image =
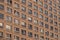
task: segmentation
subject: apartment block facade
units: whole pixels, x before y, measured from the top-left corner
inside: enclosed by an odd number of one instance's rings
[[[60,40],[60,0],[0,0],[0,40]]]

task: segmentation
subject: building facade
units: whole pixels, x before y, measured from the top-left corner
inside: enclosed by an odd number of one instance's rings
[[[0,0],[0,40],[60,40],[60,0]]]

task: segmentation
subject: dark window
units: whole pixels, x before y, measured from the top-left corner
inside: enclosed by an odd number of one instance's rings
[[[45,16],[45,21],[48,22],[48,18],[46,17]]]
[[[46,38],[46,40],[49,40],[49,38]]]
[[[12,4],[12,0],[7,0],[7,2],[10,6]]]
[[[44,26],[44,23],[40,21],[39,25],[42,26]]]
[[[15,26],[14,31],[19,33],[19,28],[16,28]]]
[[[50,26],[50,30],[53,30],[53,26]]]
[[[39,8],[39,10],[42,14],[43,13],[43,9],[41,8]]]
[[[4,14],[0,13],[0,18],[3,19],[4,18]]]
[[[40,40],[44,40],[44,36],[40,36]]]
[[[22,6],[21,9],[22,11],[26,12],[26,7]]]
[[[34,34],[34,38],[37,38],[38,40],[38,34]]]
[[[31,31],[32,29],[32,25],[30,24],[29,23],[28,27]]]
[[[25,4],[26,4],[26,0],[22,0],[22,3]]]
[[[32,32],[28,32],[28,36],[31,37],[33,36]]]
[[[32,7],[32,3],[30,2],[28,2],[28,6],[31,7]]]
[[[54,34],[52,33],[50,33],[50,37],[54,37]]]
[[[53,14],[51,13],[49,13],[49,17],[53,18]]]
[[[26,30],[21,30],[21,34],[23,35],[26,35]]]
[[[48,9],[48,5],[46,4],[44,4],[44,8]]]
[[[28,13],[31,14],[32,14],[32,10],[30,9],[28,9]]]
[[[21,38],[21,40],[26,40],[26,38]]]
[[[47,31],[46,30],[45,35],[49,36],[49,32]]]
[[[46,10],[44,10],[44,14],[48,16],[48,11]]]
[[[0,10],[4,10],[4,5],[0,4]]]
[[[44,0],[44,2],[47,2],[49,0]]]
[[[14,36],[14,38],[15,40],[19,40],[19,37],[18,36]]]
[[[45,28],[49,28],[49,25],[47,24],[45,24]]]
[[[49,6],[49,11],[52,11],[52,7]]]
[[[38,32],[38,27],[34,26],[34,31],[37,32]]]
[[[0,37],[3,37],[3,32],[0,32]]]
[[[12,36],[11,34],[6,34],[6,40],[11,40]]]
[[[53,24],[53,20],[50,19],[50,23]]]
[[[49,0],[49,4],[52,5],[52,1]]]
[[[25,14],[21,14],[22,19],[26,19],[26,15]]]

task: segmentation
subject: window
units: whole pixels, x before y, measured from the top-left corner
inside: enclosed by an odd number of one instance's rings
[[[38,0],[33,0],[34,2],[38,2]]]
[[[14,28],[14,32],[19,33],[20,31],[20,29],[16,27]]]
[[[19,8],[19,4],[15,2],[14,5],[15,8]]]
[[[48,40],[50,39],[46,37],[46,40]]]
[[[0,32],[0,37],[3,37],[3,32]]]
[[[58,33],[58,28],[55,28],[55,32]]]
[[[4,5],[0,4],[0,10],[4,10]]]
[[[41,8],[39,8],[39,10],[42,14],[43,13],[43,9]]]
[[[24,27],[26,27],[26,23],[25,22],[21,22],[21,25]]]
[[[48,18],[46,17],[45,16],[45,21],[48,22]]]
[[[53,26],[50,26],[50,30],[53,30]]]
[[[26,19],[26,15],[25,14],[21,14],[21,18],[24,19]]]
[[[26,35],[26,30],[21,30],[21,34],[23,35]]]
[[[58,40],[58,35],[56,34],[55,33],[54,38],[57,38]]]
[[[14,35],[14,40],[19,40],[19,37]]]
[[[22,0],[20,1],[24,4],[26,4],[26,0]]]
[[[12,30],[12,26],[10,25],[6,25],[6,31],[11,31]]]
[[[55,3],[53,3],[53,6],[56,7],[58,5]]]
[[[53,20],[51,18],[50,20],[50,24],[53,24]]]
[[[7,33],[6,36],[6,40],[11,40],[12,36],[12,35]]]
[[[7,0],[7,4],[12,5],[12,0]]]
[[[44,14],[48,16],[48,11],[46,10],[44,10]]]
[[[34,37],[33,36],[32,32],[28,32],[28,36],[30,37]]]
[[[12,13],[12,9],[8,7],[7,8],[7,12],[11,14]]]
[[[44,0],[44,2],[48,2],[48,0]]]
[[[14,15],[18,17],[20,16],[19,12],[15,10],[14,11]]]
[[[40,33],[43,34],[44,34],[44,29],[41,29],[40,27]]]
[[[40,6],[43,6],[43,2],[41,0],[39,3]]]
[[[32,7],[32,3],[30,2],[28,2],[28,6],[31,7]]]
[[[60,12],[58,12],[58,15],[60,15]]]
[[[38,34],[34,34],[34,38],[37,39],[38,39],[39,35],[38,37]]]
[[[28,13],[31,14],[32,14],[32,10],[30,9],[28,9]]]
[[[38,10],[38,6],[34,5],[34,9],[37,10]]]
[[[49,31],[46,31],[45,34],[47,36],[49,36]]]
[[[51,13],[49,13],[49,17],[53,18],[53,14]]]
[[[50,5],[49,7],[49,11],[52,11],[52,7]]]
[[[21,38],[21,40],[26,40],[26,38]]]
[[[58,23],[56,22],[54,22],[54,24],[56,27]]]
[[[0,0],[0,2],[4,2],[4,0]]]
[[[49,25],[47,24],[45,24],[45,28],[49,28]]]
[[[44,8],[48,9],[48,5],[46,4],[44,4]]]
[[[14,19],[14,23],[18,25],[19,25],[20,22],[18,21],[20,20]]]
[[[39,24],[40,26],[44,26],[44,23],[40,21]]]
[[[52,5],[52,1],[49,0],[48,4],[49,3],[51,5]]]
[[[31,24],[28,24],[28,29],[32,30],[33,29]]]
[[[60,21],[60,16],[58,19],[59,23]]]
[[[40,14],[39,17],[41,19],[43,19],[43,15]]]
[[[6,21],[8,22],[12,22],[12,17],[10,16],[6,16]]]
[[[3,23],[0,22],[0,28],[3,28]]]
[[[38,24],[38,20],[35,20],[34,18],[34,24]]]
[[[28,21],[32,22],[32,17],[28,17]]]
[[[40,36],[40,40],[44,40],[44,36]]]
[[[37,32],[38,32],[38,27],[34,26],[34,31]]]
[[[57,19],[57,15],[54,15],[54,19]]]
[[[4,18],[4,14],[0,13],[0,19],[3,19]]]
[[[57,13],[57,10],[55,9],[52,10],[54,11],[52,12]]]
[[[50,33],[50,37],[54,37],[54,34],[52,33]]]
[[[21,9],[22,11],[26,12],[26,7],[22,6]]]
[[[37,17],[38,17],[38,13],[36,12],[34,12],[34,16]]]

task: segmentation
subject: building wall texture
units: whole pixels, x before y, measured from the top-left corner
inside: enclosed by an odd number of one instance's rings
[[[0,40],[60,40],[60,0],[0,0]]]

